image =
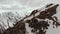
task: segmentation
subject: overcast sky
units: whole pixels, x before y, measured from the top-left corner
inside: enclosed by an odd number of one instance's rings
[[[0,13],[3,12],[7,12],[13,10],[11,11],[17,10],[15,11],[23,10],[27,11],[26,10],[29,12],[35,9],[40,8],[46,5],[46,4],[53,3],[59,3],[59,0],[0,0]],[[9,11],[6,11],[7,10]]]

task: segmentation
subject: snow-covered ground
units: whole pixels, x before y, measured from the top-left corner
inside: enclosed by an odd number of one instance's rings
[[[4,22],[4,23],[7,27],[4,26],[5,30],[6,29],[8,28],[7,24],[7,20],[6,13],[11,12],[13,12],[11,13],[15,15],[12,15],[17,17],[18,16],[20,19],[20,17],[23,18],[27,15],[29,15],[32,11],[33,10],[44,7],[45,6],[48,4],[53,3],[54,3],[58,4],[56,3],[60,4],[60,0],[0,0],[0,14],[2,14],[0,17],[0,23]],[[50,29],[48,29],[46,34],[59,34],[60,32],[60,27],[53,29],[51,26]],[[60,5],[57,9],[57,13],[56,16],[58,17],[59,21],[60,21],[59,17],[60,19]],[[10,25],[11,27],[13,23],[12,22],[14,19],[14,17],[12,21],[10,21]],[[17,15],[18,13],[19,15]],[[18,19],[19,18],[17,18],[17,19]],[[2,25],[3,25],[3,24],[2,23]]]

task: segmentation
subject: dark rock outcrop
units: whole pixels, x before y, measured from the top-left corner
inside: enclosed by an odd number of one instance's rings
[[[35,34],[45,34],[46,33],[45,29],[48,29],[49,25],[50,26],[47,21],[44,21],[46,18],[53,21],[53,25],[59,26],[60,25],[58,21],[57,23],[58,20],[56,16],[54,16],[55,20],[54,20],[52,16],[55,14],[56,14],[57,11],[56,10],[58,6],[58,5],[59,4],[55,5],[54,6],[49,8],[44,11],[38,12],[40,11],[34,10],[30,15],[30,16],[26,17],[18,22],[17,22],[13,28],[9,28],[2,34],[26,34],[26,32],[25,23],[29,23],[29,27],[34,28],[34,30],[33,28],[31,32],[35,32],[37,33]],[[35,16],[29,20],[28,19],[25,21],[23,20],[31,16],[32,15],[36,15],[34,14],[36,13],[39,12],[40,14],[36,16]],[[40,21],[37,20],[40,19],[44,19]],[[53,4],[51,4],[46,7],[49,7],[51,5]],[[35,31],[39,30],[39,32],[37,32]],[[37,12],[34,12],[35,11]],[[36,19],[37,18],[39,19]],[[55,25],[55,23],[56,23],[56,24]],[[42,30],[42,28],[43,28],[43,29]]]

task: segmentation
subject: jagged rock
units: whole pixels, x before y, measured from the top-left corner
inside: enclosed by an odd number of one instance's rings
[[[33,14],[32,12],[30,16],[26,17],[18,22],[17,22],[13,28],[9,28],[2,34],[26,34],[25,22],[26,23],[30,24],[29,25],[29,27],[33,28],[31,32],[35,32],[37,34],[46,34],[46,33],[45,29],[49,29],[47,28],[51,25],[48,24],[48,21],[45,21],[46,18],[53,21],[53,22],[57,24],[53,24],[57,26],[60,25],[59,22],[55,21],[52,16],[55,14],[56,14],[57,10],[56,12],[56,8],[58,7],[58,4],[53,6],[49,8],[48,7],[50,6],[50,4],[45,11],[43,11],[39,12],[41,11],[35,12],[34,13],[35,9],[33,12]],[[39,13],[39,15],[35,16],[34,17],[35,13]],[[31,15],[33,15],[33,17],[29,19],[26,19],[32,16]],[[39,18],[40,21],[38,21]],[[36,31],[39,30],[38,32]],[[57,19],[56,17],[55,19]],[[37,20],[37,18],[38,18],[38,19]],[[42,19],[44,20],[41,20]],[[43,28],[43,29],[42,30],[42,28]]]

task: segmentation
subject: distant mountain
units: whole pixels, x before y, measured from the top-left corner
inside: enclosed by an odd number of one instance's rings
[[[0,16],[0,31],[2,32],[6,30],[7,28],[12,27],[13,27],[15,23],[19,21],[21,17],[20,18],[19,14],[11,12],[3,12],[5,13],[1,13]]]

